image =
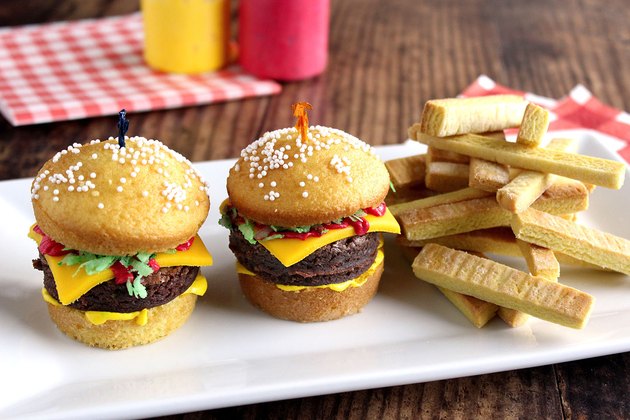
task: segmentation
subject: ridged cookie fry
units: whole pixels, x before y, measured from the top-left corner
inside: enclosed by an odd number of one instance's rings
[[[415,134],[417,140],[430,146],[500,163],[529,170],[555,174],[593,184],[619,190],[623,184],[626,167],[625,163],[605,159],[535,147],[535,148],[482,136],[474,134],[467,134],[444,138],[434,137],[411,129]]]
[[[398,245],[404,248],[414,248],[417,255],[421,247],[429,243],[433,243],[460,250],[470,251],[517,257],[522,255],[520,250],[516,243],[516,239],[510,227],[497,227],[456,234],[421,240],[410,241],[403,236],[396,237],[396,241]],[[553,252],[559,263],[564,265],[594,269],[603,269],[601,267],[582,261],[559,252]]]
[[[499,206],[494,197],[485,197],[435,206],[429,208],[409,209],[396,215],[406,238],[410,240],[420,240],[500,226],[509,226],[512,214]],[[585,210],[588,206],[588,192],[581,183],[576,182],[577,185],[555,185],[547,191],[534,203],[533,207],[546,212],[557,214],[565,214]]]
[[[527,243],[517,239],[517,244],[526,262],[531,275],[540,277],[550,281],[557,282],[560,271],[559,263],[554,254],[551,250]],[[517,310],[501,307],[498,311],[499,317],[510,326],[515,328],[524,325],[530,317],[528,314]]]
[[[433,196],[388,206],[393,215],[395,216],[409,210],[425,208],[431,207],[439,205],[458,202],[476,198],[486,197],[491,195],[491,193],[473,188],[464,188],[459,190],[441,194],[433,195]]]
[[[509,183],[497,190],[497,200],[502,207],[514,213],[518,213],[525,210],[554,182],[557,177],[556,175],[533,171],[529,171],[525,170],[514,177]],[[575,141],[568,139],[552,139],[546,147],[547,150],[570,151],[575,148]]]
[[[476,327],[480,328],[487,324],[495,315],[498,309],[498,306],[488,302],[483,301],[473,297],[439,287],[436,288]],[[420,248],[402,247],[403,254],[411,263],[420,252]]]
[[[524,212],[514,215],[511,225],[515,235],[519,239],[558,251],[587,262],[625,274],[630,276],[630,241],[626,239],[592,228],[577,224],[569,220],[530,208]]]
[[[413,262],[412,267],[416,277],[439,286],[508,308],[518,310],[548,321],[574,328],[584,328],[592,309],[595,300],[591,295],[568,286],[542,279],[490,260],[434,244],[427,244]]]

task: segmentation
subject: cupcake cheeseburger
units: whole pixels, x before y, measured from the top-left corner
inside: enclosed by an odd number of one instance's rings
[[[50,316],[59,329],[67,335],[87,345],[110,349],[119,349],[149,343],[166,336],[185,322],[193,310],[198,295],[204,295],[207,286],[206,280],[200,273],[200,266],[212,265],[212,258],[197,233],[207,216],[209,208],[208,187],[186,158],[157,141],[138,137],[121,137],[117,140],[112,138],[106,141],[95,140],[85,145],[75,144],[58,153],[42,167],[32,184],[31,195],[36,222],[28,235],[38,243],[39,257],[32,264],[44,274],[43,298],[47,303]]]
[[[293,321],[308,322],[333,320],[358,312],[376,293],[383,269],[382,232],[400,233],[400,227],[383,202],[390,186],[388,171],[369,145],[340,130],[318,126],[309,127],[306,111],[311,105],[299,102],[292,108],[298,120],[296,126],[266,133],[243,150],[240,158],[230,171],[227,181],[228,199],[221,206],[221,224],[230,230],[229,245],[237,259],[237,271],[243,293],[251,303],[273,316]]]

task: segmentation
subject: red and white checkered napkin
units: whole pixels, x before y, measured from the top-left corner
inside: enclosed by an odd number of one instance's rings
[[[462,96],[482,96],[494,94],[514,94],[524,96],[527,100],[547,108],[550,112],[550,121],[549,131],[554,131],[580,128],[593,130],[607,135],[608,144],[624,158],[626,162],[630,162],[630,115],[626,112],[613,108],[603,103],[596,98],[581,84],[572,89],[568,96],[558,100],[543,97],[530,93],[511,89],[498,84],[483,74],[462,92]]]
[[[143,61],[143,38],[142,19],[140,13],[124,16],[100,19],[27,26],[0,30],[0,110],[14,126],[115,114],[123,108],[131,112],[171,108],[229,100],[253,96],[276,94],[282,89],[277,82],[257,79],[244,73],[237,65],[220,71],[193,76],[169,74],[151,70]]]

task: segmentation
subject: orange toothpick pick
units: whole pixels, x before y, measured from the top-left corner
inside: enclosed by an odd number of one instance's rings
[[[297,118],[295,126],[299,133],[303,142],[307,142],[308,136],[307,138],[309,123],[308,119],[307,110],[312,110],[312,105],[307,102],[300,102],[292,104],[292,108],[293,116]]]

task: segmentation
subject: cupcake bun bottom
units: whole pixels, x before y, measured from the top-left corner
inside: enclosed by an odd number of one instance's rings
[[[299,322],[316,322],[333,320],[357,313],[370,301],[377,291],[383,269],[383,263],[381,263],[374,272],[361,287],[350,287],[342,292],[337,292],[327,288],[308,288],[297,292],[289,291],[284,291],[276,287],[274,283],[265,280],[260,277],[239,273],[239,280],[243,293],[250,303],[267,313],[277,318]]]
[[[78,341],[90,346],[114,350],[151,343],[166,336],[184,324],[192,312],[196,304],[197,296],[193,294],[184,294],[168,303],[148,310],[148,322],[142,326],[136,324],[135,320],[108,321],[100,325],[96,325],[87,320],[84,312],[67,306],[57,306],[48,304],[48,309],[51,319],[64,334]]]

